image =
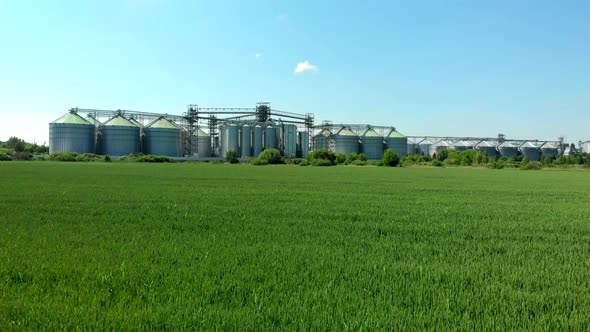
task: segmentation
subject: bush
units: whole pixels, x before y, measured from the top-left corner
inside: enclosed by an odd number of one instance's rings
[[[108,154],[104,156],[104,161],[107,162],[111,162],[111,158]]]
[[[232,149],[230,149],[226,152],[225,157],[226,161],[233,164],[240,162],[238,160],[238,155],[236,151]]]
[[[359,166],[363,166],[367,165],[367,161],[359,160],[358,159],[353,161],[352,160],[351,165]]]
[[[32,158],[32,153],[28,152],[15,152],[13,156],[12,155],[13,160],[31,160]]]
[[[144,155],[137,157],[136,161],[138,162],[159,163],[172,163],[176,162],[175,160],[166,156],[148,155]]]
[[[285,162],[284,161],[279,150],[272,148],[270,149],[266,149],[259,154],[258,159],[265,160],[267,164],[282,164]]]
[[[353,152],[349,154],[348,154],[346,158],[345,164],[347,163],[349,164],[358,159],[358,154]]]
[[[357,157],[357,160],[366,161],[367,161],[367,157],[366,154],[362,153],[359,153]]]
[[[72,162],[76,161],[76,159],[78,155],[78,153],[72,152],[56,152],[49,155],[49,160],[56,161]]]
[[[12,157],[11,155],[4,152],[0,152],[0,161],[12,161]]]
[[[333,166],[334,164],[332,161],[324,159],[313,159],[311,163],[312,166]]]
[[[519,168],[522,170],[540,170],[544,167],[543,166],[540,162],[531,162],[524,164]]]
[[[308,160],[305,159],[303,160],[299,163],[299,166],[309,166],[310,164]]]
[[[325,160],[329,161],[332,165],[335,164],[336,160],[336,156],[334,152],[328,150],[324,150],[320,149],[321,150],[316,150],[309,153],[307,157],[307,160],[313,164],[314,159],[315,160]]]
[[[443,162],[439,161],[441,160],[436,159],[431,162],[431,164],[432,166],[437,167],[442,167],[444,166]]]
[[[495,161],[493,161],[487,164],[487,167],[491,169],[501,169],[505,168],[505,164],[503,161],[499,160]]]
[[[267,165],[269,164],[267,160],[266,159],[258,158],[254,158],[250,159],[250,165],[261,166]]]
[[[87,153],[83,154],[78,154],[76,157],[76,161],[99,161],[103,159],[101,156],[91,153]]]
[[[398,154],[391,149],[386,149],[379,164],[381,166],[394,167],[398,166],[400,162],[400,158]]]
[[[347,158],[346,154],[342,153],[338,153],[336,156],[336,160],[337,164],[344,164],[346,162]]]

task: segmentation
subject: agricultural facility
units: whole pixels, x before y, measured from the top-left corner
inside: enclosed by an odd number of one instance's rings
[[[420,154],[434,157],[443,149],[459,151],[474,150],[486,151],[489,156],[508,157],[525,156],[534,161],[543,156],[553,158],[564,154],[563,140],[547,141],[528,139],[509,139],[500,134],[496,137],[458,137],[404,136],[393,126],[335,123],[325,121],[316,125],[312,113],[300,114],[272,109],[270,103],[260,102],[253,108],[204,108],[190,104],[182,115],[119,110],[105,110],[72,108],[68,113],[49,124],[49,152],[69,152],[107,154],[115,157],[138,153],[162,155],[187,160],[202,160],[223,158],[228,150],[235,150],[241,158],[256,157],[263,149],[276,148],[287,158],[305,157],[310,150],[327,149],[337,153],[365,153],[370,160],[379,160],[386,149],[392,149],[402,157],[409,154]]]

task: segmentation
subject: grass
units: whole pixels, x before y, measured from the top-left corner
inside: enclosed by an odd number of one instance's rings
[[[256,330],[282,329],[327,330],[453,329],[584,330],[590,326],[590,172],[578,171],[524,172],[516,170],[333,167],[327,168],[288,166],[255,167],[246,165],[21,162],[0,164],[0,330],[72,330],[187,329]]]

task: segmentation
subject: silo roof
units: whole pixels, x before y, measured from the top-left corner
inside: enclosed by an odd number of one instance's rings
[[[127,119],[133,124],[138,127],[143,127],[143,125],[139,122],[136,120],[132,118]]]
[[[392,130],[386,137],[393,138],[405,138],[405,136],[397,131],[396,130]]]
[[[93,124],[86,120],[76,113],[74,112],[68,112],[68,113],[59,118],[51,123],[56,124],[72,124],[89,125],[93,125]]]
[[[358,135],[353,132],[353,131],[348,128],[343,127],[335,134],[338,136],[351,136],[358,137]]]
[[[208,137],[209,135],[201,129],[200,128],[196,130],[195,129],[194,135],[198,137]]]
[[[100,126],[102,123],[93,117],[89,115],[88,115],[86,120],[92,124],[94,124],[96,126]]]
[[[152,128],[171,129],[178,129],[178,127],[173,123],[169,120],[168,120],[163,117],[161,117],[156,120],[147,126],[148,128]]]
[[[472,147],[474,145],[473,142],[467,141],[462,141],[464,140],[460,141],[459,141],[453,144],[454,146],[465,147]]]
[[[328,129],[324,129],[319,132],[319,133],[315,135],[316,137],[319,136],[329,136],[333,134]]]
[[[539,147],[535,144],[531,142],[527,142],[522,145],[521,144],[521,148],[537,148]]]
[[[447,147],[451,145],[449,142],[442,140],[434,144],[432,145],[434,146],[438,146],[436,147],[442,146]],[[427,142],[426,144],[428,144]]]
[[[381,138],[383,137],[379,134],[373,129],[368,129],[361,135],[364,137],[376,137]]]
[[[497,145],[497,143],[496,142],[488,141],[483,141],[479,143],[478,142],[477,147],[496,147]]]
[[[104,125],[107,126],[119,126],[136,127],[136,125],[127,119],[120,115],[118,115],[105,122]]]
[[[514,142],[506,142],[502,143],[499,147],[506,148],[517,148],[518,146],[518,144]]]

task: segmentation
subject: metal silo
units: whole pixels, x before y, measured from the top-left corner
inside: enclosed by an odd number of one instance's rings
[[[200,129],[196,129],[194,133],[193,142],[193,152],[194,156],[201,158],[206,157],[211,157],[211,137],[207,133]]]
[[[460,140],[451,145],[451,149],[452,149],[459,152],[468,150],[472,150],[474,147],[474,143],[470,141],[468,141]]]
[[[221,138],[221,157],[225,158],[227,151],[233,150],[239,153],[239,146],[238,131],[239,133],[238,127],[234,124],[225,125],[221,126],[220,134]]]
[[[264,133],[264,149],[277,148],[276,128],[270,125],[269,125],[265,128]]]
[[[298,157],[305,158],[309,152],[309,136],[307,132],[299,132],[297,133],[298,139]]]
[[[70,111],[69,113],[50,123],[49,126],[49,153],[60,152],[93,153],[95,152],[95,133],[96,129],[94,125],[80,116],[74,111]]]
[[[252,148],[253,152],[253,156],[257,157],[263,150],[263,136],[262,132],[263,132],[262,128],[260,125],[256,125],[253,130],[253,136],[252,134],[253,141]]]
[[[297,151],[297,127],[294,125],[288,124],[283,126],[282,132],[283,136],[284,156],[288,158],[292,158],[296,157]]]
[[[347,154],[354,153],[358,153],[359,147],[359,136],[354,133],[350,128],[342,127],[334,136],[335,147],[334,152],[337,153],[342,153]]]
[[[428,139],[424,139],[418,143],[418,153],[426,156],[430,155],[430,149],[434,142]]]
[[[251,127],[247,125],[243,125],[241,129],[240,139],[241,155],[243,157],[247,157],[252,156],[252,150],[251,137],[252,131]]]
[[[144,148],[145,154],[159,155],[173,157],[182,156],[181,145],[181,133],[178,127],[173,123],[162,116],[151,123],[145,128]]]
[[[127,119],[130,121],[130,122],[138,127],[142,128],[144,127],[143,124],[142,124],[135,119],[131,117]]]
[[[103,124],[92,116],[93,115],[88,114],[86,120],[97,127],[101,126]]]
[[[383,156],[384,148],[384,138],[374,130],[368,127],[360,137],[361,144],[360,145],[360,151],[366,155],[368,160],[379,160]]]
[[[407,145],[407,155],[412,155],[419,154],[419,149],[418,145],[414,142],[408,142]],[[389,144],[387,144],[387,136],[386,139],[386,143],[389,149]]]
[[[540,159],[540,151],[539,147],[535,144],[531,142],[526,142],[520,146],[520,150],[523,156],[528,158],[531,161],[539,161]]]
[[[330,142],[332,135],[332,133],[327,129],[323,129],[317,134],[313,137],[314,143],[314,150],[330,150]]]
[[[392,150],[397,153],[401,157],[406,156],[409,152],[412,147],[415,150],[410,154],[415,154],[416,145],[411,143],[411,148],[408,142],[407,137],[400,133],[394,129],[391,130],[385,137],[386,148]]]
[[[479,143],[474,147],[477,149],[482,153],[487,155],[489,157],[493,157],[497,156],[497,142],[489,141],[483,141]]]
[[[435,143],[430,146],[429,155],[433,157],[438,156],[442,150],[450,150],[452,144],[448,141],[442,140],[440,141]]]
[[[140,128],[122,116],[118,115],[105,122],[101,128],[102,136],[102,153],[114,156],[121,156],[138,153],[140,152]]]
[[[503,142],[503,143],[499,145],[498,149],[500,153],[501,157],[505,157],[507,158],[514,157],[518,155],[518,144],[517,144],[513,142]]]
[[[546,143],[541,147],[541,151],[542,155],[548,158],[555,158],[559,156],[559,147],[557,144],[553,143]]]

